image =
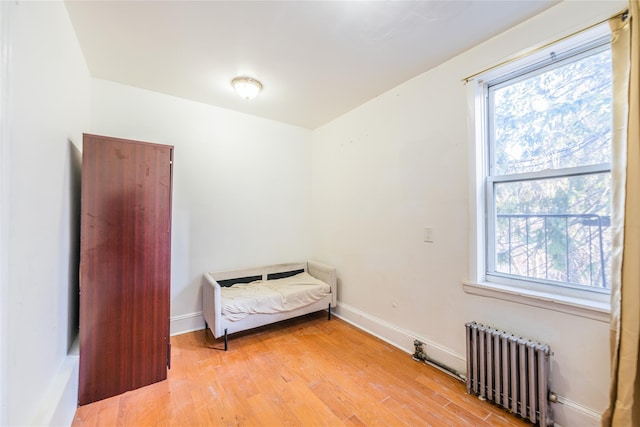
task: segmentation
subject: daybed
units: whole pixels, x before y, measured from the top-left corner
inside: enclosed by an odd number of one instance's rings
[[[228,335],[234,333],[322,310],[328,310],[329,320],[331,313],[331,307],[336,305],[337,280],[335,268],[313,261],[274,265],[247,269],[204,274],[203,299],[203,311],[206,327],[210,329],[215,338],[224,337],[225,352],[228,347]]]

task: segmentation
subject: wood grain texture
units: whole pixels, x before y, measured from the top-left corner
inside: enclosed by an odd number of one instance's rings
[[[222,351],[222,342],[214,340],[209,331],[198,331],[173,337],[173,364],[166,381],[81,407],[77,410],[73,426],[368,426],[526,426],[530,424],[488,403],[466,394],[465,384],[423,363],[415,361],[407,354],[339,319],[328,321],[322,312],[305,316],[236,335],[229,352]]]
[[[172,147],[85,134],[83,150],[81,217],[80,294],[80,346],[79,401],[81,405],[166,379],[169,333],[170,275],[171,173]]]

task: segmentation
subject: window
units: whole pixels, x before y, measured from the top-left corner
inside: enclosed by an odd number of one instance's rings
[[[610,230],[612,106],[612,83],[610,39],[608,35],[562,49],[549,49],[534,62],[496,74],[482,82],[484,120],[483,183],[484,199],[478,207],[478,214],[484,218],[484,281],[528,287],[532,286],[553,292],[563,289],[573,289],[605,294],[609,292],[610,281],[611,235]]]

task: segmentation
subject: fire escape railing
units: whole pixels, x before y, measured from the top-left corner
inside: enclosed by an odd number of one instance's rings
[[[496,236],[496,254],[508,255],[508,271],[498,271],[502,273],[513,274],[513,267],[519,262],[527,265],[517,265],[519,271],[526,271],[529,277],[531,253],[530,246],[532,239],[537,250],[541,249],[540,244],[544,244],[544,278],[549,280],[549,258],[550,230],[554,230],[559,235],[560,239],[556,236],[555,241],[561,240],[564,244],[564,282],[595,287],[608,288],[607,279],[607,260],[610,255],[610,250],[605,247],[605,233],[610,225],[610,217],[593,214],[497,214],[496,235],[507,236],[507,240],[499,242]],[[586,236],[587,242],[581,242],[574,238],[573,246],[581,246],[574,249],[573,253],[577,253],[583,258],[588,257],[588,262],[584,264],[583,268],[589,268],[589,283],[582,283],[578,281],[572,281],[571,272],[571,262],[572,252],[570,245],[572,238],[569,231],[573,227],[589,227],[586,231],[582,230]],[[519,256],[519,260],[514,264],[514,252],[521,251],[524,245],[526,256]],[[594,279],[594,257],[599,265],[597,275]],[[543,238],[541,243],[539,238],[532,238],[532,233],[542,234]],[[594,239],[596,239],[597,251],[593,250]],[[518,239],[514,239],[514,233],[518,233]],[[574,236],[580,234],[573,231]],[[553,266],[557,270],[557,262]],[[508,227],[505,234],[504,226]],[[517,221],[517,226],[512,225]]]

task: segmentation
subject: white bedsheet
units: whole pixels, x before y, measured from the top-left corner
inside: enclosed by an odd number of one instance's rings
[[[269,314],[290,311],[310,304],[331,293],[331,287],[327,284],[304,272],[291,277],[265,281],[260,280],[245,284],[236,284],[230,287],[221,288],[222,302],[222,315],[229,320],[236,321],[255,313]]]

